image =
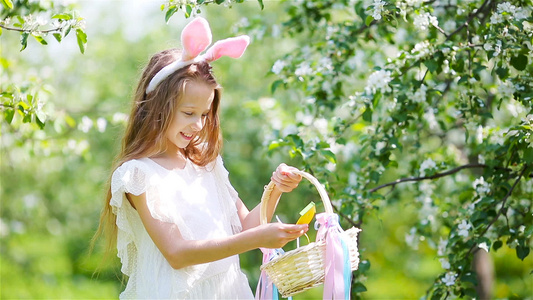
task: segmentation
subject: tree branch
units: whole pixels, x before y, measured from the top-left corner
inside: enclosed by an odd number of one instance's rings
[[[469,24],[476,16],[482,12],[487,4],[491,2],[491,0],[485,0],[482,4],[474,13],[470,14],[466,22],[464,23],[460,26],[454,31],[447,36],[446,41],[447,41],[456,34],[458,33],[462,30],[469,25]]]
[[[406,178],[398,179],[393,182],[386,183],[379,186],[373,188],[368,191],[371,193],[375,192],[378,190],[390,186],[394,186],[400,183],[407,182],[414,182],[421,181],[429,179],[434,179],[454,174],[464,169],[475,168],[485,168],[489,166],[482,164],[467,164],[442,173],[437,173],[433,175],[429,176],[419,177],[410,177]]]
[[[10,27],[3,25],[0,24],[0,28],[2,28],[6,30],[21,32],[31,33],[35,32],[37,33],[46,34],[52,32],[60,31],[63,28],[59,27],[46,30],[42,30],[24,29],[14,27]]]
[[[502,214],[505,208],[505,205],[508,199],[521,179],[525,173],[529,166],[526,163],[512,186],[508,192],[505,196],[502,201],[502,205],[496,216],[494,218],[483,231],[480,235],[480,236],[484,236],[486,233],[490,228],[499,218]],[[473,245],[469,251],[469,253],[473,251],[477,245]]]

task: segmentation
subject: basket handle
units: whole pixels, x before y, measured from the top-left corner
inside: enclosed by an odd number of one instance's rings
[[[325,208],[325,212],[332,214],[333,210],[330,200],[324,187],[315,177],[308,173],[303,171],[295,170],[297,171],[292,171],[296,174],[298,174],[305,178],[313,184],[318,191]],[[264,224],[268,223],[267,216],[267,204],[271,197],[271,194],[275,186],[275,183],[271,181],[265,188],[261,199],[260,216],[260,224]]]

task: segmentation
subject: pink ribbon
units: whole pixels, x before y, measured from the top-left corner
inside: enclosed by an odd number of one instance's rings
[[[346,269],[346,263],[349,259],[345,243],[341,235],[343,231],[339,224],[339,220],[336,214],[321,213],[316,216],[317,222],[315,226],[318,225],[317,240],[325,240],[326,244],[326,253],[324,262],[325,272],[323,299],[349,299],[350,295],[349,285],[350,285],[351,268]]]
[[[268,276],[265,270],[262,270],[257,287],[255,297],[256,300],[263,299],[278,299],[278,291]],[[281,249],[276,249],[260,248],[263,253],[263,265],[267,263],[276,257],[280,255]]]

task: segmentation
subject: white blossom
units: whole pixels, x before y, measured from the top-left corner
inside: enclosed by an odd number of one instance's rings
[[[91,129],[93,125],[93,120],[86,116],[83,116],[81,122],[77,128],[85,133],[86,133]]]
[[[319,69],[322,71],[332,71],[333,69],[333,63],[331,59],[332,58],[326,57],[322,57],[319,61]]]
[[[386,146],[386,142],[382,141],[380,141],[376,143],[375,151],[376,155],[379,155],[380,154],[382,149]]]
[[[477,246],[481,249],[486,250],[484,251],[489,252],[489,248],[487,244],[485,243],[487,242],[483,242],[481,243]]]
[[[291,124],[289,125],[283,129],[282,134],[282,136],[284,136],[296,134],[298,133],[298,128],[295,124]]]
[[[0,218],[0,237],[5,237],[9,235],[9,228],[8,224],[5,223],[3,219]]]
[[[405,2],[408,6],[419,7],[420,5],[423,1],[424,0],[406,0]]]
[[[493,14],[490,18],[490,22],[491,24],[495,24],[502,23],[504,19],[503,20],[503,15],[499,13],[493,13]]]
[[[411,97],[414,102],[421,103],[426,101],[427,86],[423,84],[420,87]]]
[[[449,32],[450,32],[456,29],[456,21],[454,20],[448,20],[443,24],[442,29]]]
[[[463,220],[458,226],[458,230],[459,230],[458,234],[459,236],[468,237],[469,233],[469,229],[471,228],[471,224],[466,221],[467,220]]]
[[[277,60],[272,67],[271,71],[275,74],[279,74],[283,69],[286,65],[286,62],[282,60]]]
[[[422,177],[426,176],[425,170],[430,170],[436,168],[436,163],[430,158],[429,158],[422,162],[422,163],[420,166],[419,173],[420,171],[420,176]]]
[[[506,107],[509,112],[510,112],[513,117],[517,118],[518,116],[526,111],[526,109],[521,103],[514,100],[513,100],[506,104]]]
[[[518,7],[513,16],[515,20],[520,20],[528,18],[531,14],[531,10],[530,7],[524,6],[526,7]]]
[[[382,17],[382,12],[386,3],[386,2],[379,0],[374,0],[373,5],[372,3],[373,8],[372,13],[372,17],[376,20],[380,20]]]
[[[431,53],[430,48],[431,45],[430,45],[429,41],[425,40],[424,41],[417,43],[411,51],[412,54],[416,54],[415,57],[416,58],[422,58],[430,54]]]
[[[127,115],[123,113],[118,112],[114,114],[113,115],[112,120],[113,124],[124,123],[126,123],[128,119],[128,117]]]
[[[308,126],[312,124],[313,120],[313,116],[309,114],[304,114],[304,113],[300,111],[296,113],[296,120],[306,126]]]
[[[327,135],[328,131],[328,122],[326,119],[322,118],[317,118],[313,123],[314,127],[323,135]]]
[[[443,283],[447,286],[453,286],[455,283],[456,277],[457,279],[457,274],[454,272],[447,272],[442,280]]]
[[[483,176],[481,176],[481,177],[473,181],[473,188],[476,190],[477,194],[483,197],[483,196],[487,195],[490,191],[490,184],[486,182],[485,181]]]
[[[105,132],[107,125],[107,120],[101,117],[97,119],[96,123],[96,127],[99,132]]]
[[[427,197],[431,197],[435,188],[434,184],[433,184],[429,181],[422,181],[419,185],[419,190],[422,194],[423,195]]]
[[[479,125],[476,130],[476,140],[477,144],[482,144],[483,142],[483,136],[484,138],[483,131],[483,126]]]
[[[443,256],[445,253],[447,247],[448,241],[449,240],[445,240],[441,238],[440,238],[438,246],[438,249],[437,253],[439,256]]]
[[[501,40],[497,40],[496,45],[494,47],[494,52],[493,56],[495,57],[499,55],[501,52],[502,43]]]
[[[295,71],[295,75],[298,76],[302,76],[311,75],[313,71],[313,70],[308,62],[302,62]]]
[[[442,268],[447,270],[451,267],[449,262],[448,259],[444,258],[440,258],[439,260],[441,264]]]
[[[367,81],[367,86],[365,87],[365,91],[369,94],[373,94],[380,90],[384,93],[386,92],[390,92],[391,90],[390,86],[388,85],[391,80],[392,82],[391,71],[379,70],[377,71],[376,71],[370,75]]]
[[[504,131],[502,130],[494,130],[492,135],[490,137],[490,143],[494,144],[498,144],[502,146],[503,146],[505,141],[504,136]]]
[[[525,32],[527,32],[530,37],[532,32],[533,34],[533,23],[531,23],[527,21],[523,21],[522,24]]]
[[[275,101],[273,98],[263,97],[262,99],[261,97],[258,101],[260,107],[263,111],[267,111],[271,109],[275,106]]]
[[[416,233],[416,228],[412,227],[414,228],[411,228],[409,234],[408,233],[405,237],[405,240],[408,245],[415,250],[418,250],[419,239],[417,234]]]
[[[427,12],[425,12],[421,11],[420,14],[415,16],[414,19],[413,23],[415,27],[422,31],[426,31],[429,27],[430,25],[437,26],[438,26],[438,21],[436,17]]]

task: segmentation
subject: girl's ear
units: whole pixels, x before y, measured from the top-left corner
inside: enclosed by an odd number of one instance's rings
[[[184,28],[181,35],[181,39],[183,50],[182,57],[181,61],[187,61],[195,58],[211,44],[212,40],[212,34],[208,22],[203,18],[197,17]]]
[[[216,42],[204,55],[204,57],[207,62],[211,62],[218,59],[222,56],[228,56],[233,58],[237,58],[241,57],[244,52],[249,44],[250,40],[249,36],[243,35],[244,36],[235,37],[222,40]]]

